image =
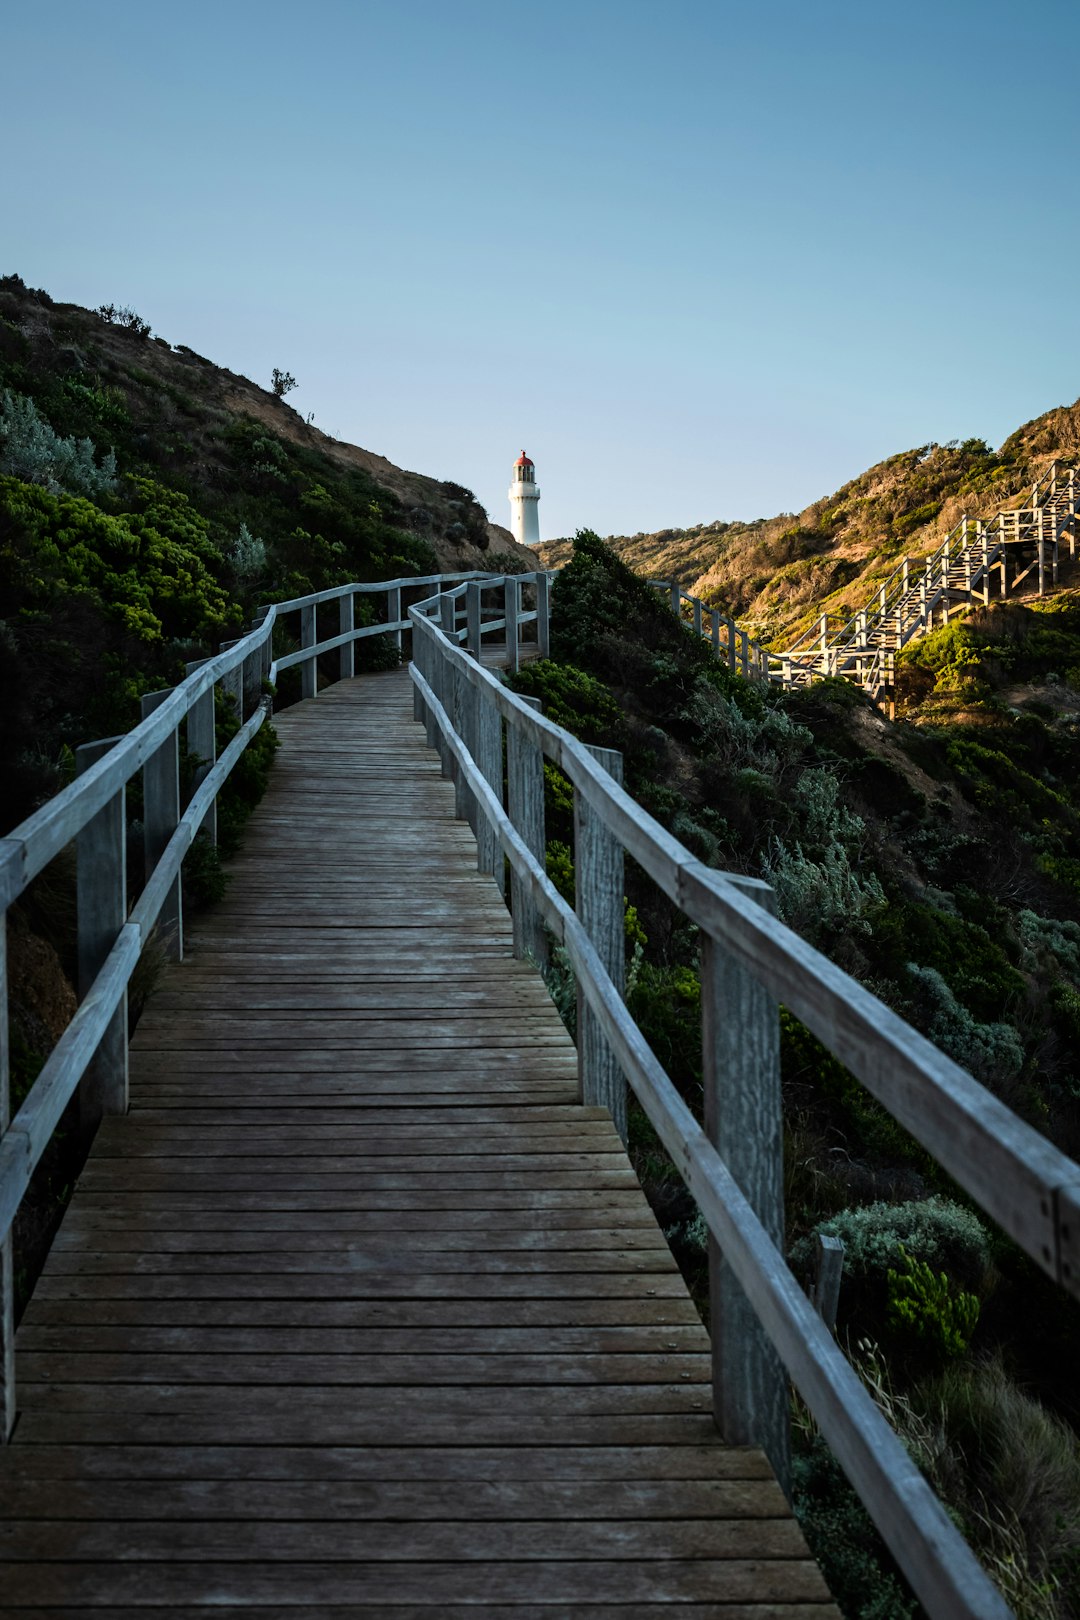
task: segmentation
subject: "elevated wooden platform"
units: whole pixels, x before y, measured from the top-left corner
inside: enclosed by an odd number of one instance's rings
[[[708,1340],[606,1114],[577,1106],[575,1053],[535,972],[511,958],[510,920],[492,884],[475,873],[475,845],[412,713],[404,671],[342,683],[277,718],[284,746],[223,904],[189,932],[187,961],[166,974],[133,1042],[133,1111],[103,1126],[19,1334],[19,1424],[0,1465],[0,1612],[40,1619],[146,1611],[167,1620],[213,1612],[260,1616],[560,1616],[823,1620],[837,1613],[763,1456],[721,1444],[710,1419]]]

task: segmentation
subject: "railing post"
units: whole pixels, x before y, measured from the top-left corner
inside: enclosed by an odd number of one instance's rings
[[[312,603],[300,608],[300,643],[302,648],[312,647],[317,644],[317,605]],[[313,656],[300,663],[301,679],[301,699],[317,697],[317,657]]]
[[[515,576],[506,576],[504,580],[504,614],[508,669],[513,673],[518,671],[520,667],[519,626],[518,621],[520,610],[520,583]]]
[[[737,642],[734,621],[729,617],[725,617],[725,621],[727,636],[727,658],[729,671],[733,673],[737,671]]]
[[[77,984],[79,1000],[84,1000],[127,920],[125,785],[121,785],[106,805],[78,832],[76,841],[77,931]],[[79,1086],[79,1112],[81,1129],[92,1132],[104,1114],[125,1114],[128,1107],[128,1059],[127,992],[126,988]],[[75,752],[76,775],[81,775],[122,739],[114,736],[79,746]]]
[[[714,655],[718,660],[720,656],[720,613],[715,609],[711,611],[711,637]]]
[[[537,635],[538,657],[547,660],[550,656],[550,578],[546,572],[541,571],[537,576],[536,586],[537,600]]]
[[[476,699],[476,762],[484,778],[501,804],[503,798],[503,729],[502,716],[485,690],[473,688]],[[492,874],[501,895],[505,893],[504,857],[498,830],[478,803],[477,847],[478,871]]]
[[[178,732],[175,728],[143,766],[145,875],[148,881],[179,820],[179,763]],[[181,875],[179,870],[169,889],[158,920],[166,952],[175,961],[183,960],[183,933]],[[141,717],[146,720],[172,693],[167,689],[143,696],[141,703]]]
[[[191,705],[186,720],[186,740],[188,753],[195,761],[193,781],[193,790],[197,790],[216,761],[215,687],[211,685],[209,689]],[[213,845],[217,845],[217,802],[215,797],[203,820],[201,829]],[[206,659],[186,663],[186,676],[191,675],[210,660]]]
[[[741,672],[744,677],[749,677],[749,634],[744,630],[738,631],[740,643],[740,662]]]
[[[508,814],[515,829],[542,868],[545,858],[544,756],[541,748],[512,723],[508,721],[506,734]],[[541,915],[532,901],[528,888],[511,868],[511,900],[513,927],[513,955],[519,959],[530,955],[542,968],[547,962],[547,945]],[[520,700],[538,712],[541,708],[541,700],[518,695]]]
[[[456,674],[448,658],[444,656],[440,646],[435,647],[435,679],[430,683],[451,722],[456,726]],[[447,594],[440,594],[440,628],[453,645],[456,625],[456,602]],[[438,741],[443,777],[457,781],[456,763],[447,743],[439,730]]]
[[[583,794],[574,790],[575,863],[575,909],[618,993],[623,994],[625,979],[624,862],[622,842],[610,832]],[[606,1107],[623,1142],[627,1139],[626,1081],[580,986],[577,998],[577,1045],[580,1101],[585,1105]],[[620,786],[623,778],[623,755],[618,751],[589,746],[589,751]]]
[[[238,665],[221,678],[222,691],[232,705],[236,718],[242,723],[244,719],[243,705],[244,691],[241,665]],[[238,645],[239,637],[220,643],[220,651],[225,652]]]
[[[681,607],[682,593],[681,586],[678,581],[673,580],[670,585],[670,594],[671,610],[674,616],[681,621]]]
[[[246,654],[242,668],[243,719],[250,717],[259,705],[262,697],[262,647],[255,647]],[[251,627],[253,631],[259,627],[259,621],[254,619]]]
[[[835,1328],[845,1252],[842,1240],[832,1235],[819,1233],[816,1239],[815,1274],[810,1293],[811,1302],[830,1330]]]
[[[780,1252],[784,1252],[783,1124],[780,1079],[778,1006],[772,996],[719,943],[703,933],[700,960],[705,1131]],[[765,1450],[784,1489],[790,1494],[790,1451],[787,1383],[783,1368],[744,1293],[714,1239],[709,1240],[710,1327],[712,1346],[714,1416],[728,1445],[757,1444]],[[741,879],[739,886],[772,914],[776,910],[773,892],[764,884]]]
[[[16,1414],[13,1238],[10,1226],[0,1239],[0,1444],[6,1444],[13,1428]],[[0,911],[0,1139],[7,1132],[10,1122],[10,1052],[8,1017],[7,947],[7,924],[6,911]]]
[[[467,649],[469,653],[478,663],[482,662],[481,630],[482,618],[481,584],[477,581],[470,581],[466,589],[466,601]]]
[[[351,634],[355,628],[355,594],[351,591],[346,591],[338,598],[339,614],[339,635]],[[339,648],[339,680],[352,679],[355,674],[355,642],[350,641]]]
[[[692,604],[693,614],[693,624],[695,632],[700,635],[702,631],[702,602],[695,597]]]
[[[401,609],[401,586],[395,586],[388,589],[387,594],[387,623],[400,624],[402,616]],[[402,651],[402,632],[399,627],[392,634],[392,638],[400,659]]]
[[[475,761],[477,756],[477,742],[479,693],[464,671],[455,666],[451,671],[451,687],[454,697],[452,712],[454,728],[470,757]],[[474,834],[478,834],[478,808],[475,796],[469,787],[464,772],[456,770],[454,774],[455,790],[455,812],[458,818],[467,821]]]

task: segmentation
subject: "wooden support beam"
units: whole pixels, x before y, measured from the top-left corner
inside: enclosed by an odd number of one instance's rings
[[[350,591],[345,591],[339,599],[339,634],[344,635],[349,634],[355,629],[355,595]],[[355,673],[355,643],[349,642],[339,647],[339,679],[343,680],[353,678]]]
[[[702,633],[702,602],[695,597],[692,604],[693,614],[693,624],[695,632],[699,635]]]
[[[507,761],[507,806],[510,820],[526,846],[542,867],[544,862],[546,844],[544,790],[544,758],[541,748],[514,725],[508,725],[506,739]],[[529,887],[512,868],[511,875],[511,899],[513,930],[513,954],[519,958],[531,957],[543,968],[547,961],[547,943],[541,915],[532,898]],[[539,712],[541,700],[518,694],[522,702]]]
[[[125,788],[122,784],[112,798],[80,831],[76,840],[77,882],[77,986],[80,1003],[85,999],[127,920]],[[103,1115],[128,1112],[128,1055],[127,992],[126,988],[80,1084],[78,1093],[80,1124],[85,1133],[95,1130]],[[76,775],[81,775],[107,753],[120,738],[113,737],[82,745],[75,750]]]
[[[300,644],[302,648],[312,647],[317,644],[317,605],[313,603],[300,608]],[[317,674],[317,657],[313,656],[300,663],[301,677],[301,695],[303,699],[314,698],[317,694],[318,685]]]
[[[503,802],[503,719],[486,690],[471,689],[475,695],[476,718],[476,763],[498,801]],[[479,806],[477,830],[477,870],[492,875],[501,895],[505,893],[504,857],[497,828]]]
[[[546,571],[538,574],[536,586],[537,604],[537,636],[538,654],[541,659],[550,658],[550,579]]]
[[[211,687],[195,700],[188,712],[186,723],[186,742],[188,754],[195,762],[192,783],[193,791],[197,790],[216,761],[215,687]],[[202,831],[212,845],[217,845],[217,806],[216,797],[203,820]],[[210,660],[206,659],[186,663],[186,676],[192,674]]]
[[[242,723],[243,717],[243,685],[242,670],[239,665],[222,676],[220,684],[222,692],[231,707],[236,718]],[[228,651],[238,645],[239,637],[221,642],[221,651]]]
[[[774,1243],[784,1252],[783,1122],[780,1081],[778,1005],[765,989],[722,945],[703,933],[700,960],[705,1130]],[[709,1259],[714,1416],[728,1444],[757,1444],[765,1450],[784,1489],[790,1494],[790,1449],[787,1382],[782,1365],[716,1241],[710,1238]],[[776,914],[773,891],[763,884],[754,886],[754,898],[771,914]]]
[[[179,820],[179,761],[178,732],[175,728],[143,766],[144,822],[144,854],[145,874],[148,881]],[[170,886],[158,918],[158,926],[166,954],[175,961],[183,960],[182,882],[179,871]],[[141,717],[146,720],[171,694],[171,688],[155,692],[141,698]]]
[[[482,658],[482,601],[481,594],[482,588],[479,582],[468,582],[466,590],[466,620],[467,630],[466,647],[470,655],[479,663]]]
[[[386,615],[388,624],[400,624],[402,616],[401,609],[401,587],[396,585],[388,588],[387,593],[387,604]],[[400,658],[403,644],[401,628],[396,628],[391,634],[391,638]]]
[[[520,669],[520,634],[518,621],[521,609],[521,589],[519,580],[513,576],[507,576],[504,581],[504,613],[508,668],[513,674]]]
[[[811,1291],[811,1301],[828,1328],[835,1329],[843,1267],[844,1247],[842,1240],[832,1235],[819,1233],[816,1238],[815,1253],[815,1276]]]
[[[575,789],[574,800],[575,851],[575,909],[618,993],[623,994],[625,979],[624,857],[621,839],[610,832],[583,794]],[[627,1137],[626,1079],[583,993],[579,989],[577,1001],[577,1036],[579,1096],[583,1105],[606,1107],[623,1142]],[[623,780],[623,760],[621,752],[590,746],[588,750],[620,786]]]

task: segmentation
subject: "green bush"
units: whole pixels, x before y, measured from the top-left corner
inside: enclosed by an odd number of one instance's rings
[[[888,1292],[887,1323],[901,1341],[911,1339],[927,1350],[933,1359],[954,1358],[966,1352],[979,1317],[980,1303],[976,1296],[954,1286],[945,1272],[937,1272],[925,1262],[915,1258],[900,1244],[899,1249],[900,1264],[897,1269],[889,1268],[887,1275]]]

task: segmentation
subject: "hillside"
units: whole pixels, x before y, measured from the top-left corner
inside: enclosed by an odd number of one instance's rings
[[[182,678],[184,664],[242,630],[260,604],[341,583],[491,566],[530,567],[536,559],[489,519],[470,490],[402,469],[373,452],[334,440],[303,420],[283,397],[158,336],[133,311],[64,305],[8,276],[0,278],[0,774],[4,831],[62,784],[68,751],[84,740],[125,730],[137,720],[139,695]]]
[[[846,616],[863,606],[904,554],[919,558],[933,551],[963,514],[986,516],[1022,497],[1054,457],[1073,458],[1080,452],[1080,404],[1053,409],[1015,431],[996,452],[979,439],[944,445],[928,444],[892,456],[796,514],[784,513],[751,521],[715,522],[689,529],[610,537],[607,544],[642,577],[679,579],[686,589],[739,618],[754,634],[782,649],[822,611]],[[558,567],[570,557],[571,542],[560,541],[544,547],[544,561]]]

